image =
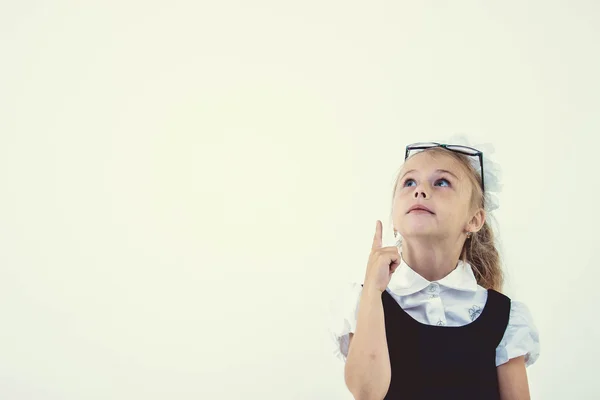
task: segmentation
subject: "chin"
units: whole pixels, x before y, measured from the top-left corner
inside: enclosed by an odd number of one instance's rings
[[[439,236],[439,231],[429,226],[410,226],[400,231],[403,238],[417,238],[434,237]]]
[[[436,226],[432,226],[432,224],[428,223],[420,223],[417,221],[410,221],[412,222],[407,224],[400,230],[408,235],[416,235],[429,234],[433,234],[437,232]]]

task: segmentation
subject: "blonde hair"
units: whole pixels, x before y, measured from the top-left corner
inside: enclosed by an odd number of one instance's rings
[[[460,259],[469,263],[472,268],[478,284],[487,289],[493,289],[501,292],[504,281],[504,276],[501,266],[499,253],[496,248],[494,233],[486,216],[485,223],[479,231],[474,233],[465,242],[462,249]],[[438,147],[425,150],[433,155],[440,154],[452,157],[464,167],[473,188],[470,205],[471,209],[485,208],[485,198],[482,190],[480,173],[470,163],[469,156]],[[392,217],[393,213],[393,203],[400,174],[400,171],[395,179],[394,188],[392,194]],[[399,248],[402,242],[401,238],[397,243]]]

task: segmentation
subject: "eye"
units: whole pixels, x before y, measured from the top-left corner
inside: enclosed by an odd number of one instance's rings
[[[415,181],[414,180],[409,178],[410,179],[406,179],[403,184],[403,187],[407,187],[407,184],[410,182],[415,183]]]
[[[436,184],[440,182],[445,182],[447,185],[448,188],[450,186],[450,182],[446,179],[444,178],[440,178],[442,179],[438,179],[435,183]]]

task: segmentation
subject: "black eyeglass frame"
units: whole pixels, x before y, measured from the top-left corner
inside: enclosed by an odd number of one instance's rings
[[[429,142],[427,143],[414,143],[406,146],[405,160],[407,159],[411,150],[423,150],[437,147],[441,147],[447,150],[471,156],[477,156],[479,159],[481,171],[481,176],[482,190],[485,194],[484,178],[483,161],[483,153],[479,150],[467,146],[447,144],[443,144],[435,142]]]

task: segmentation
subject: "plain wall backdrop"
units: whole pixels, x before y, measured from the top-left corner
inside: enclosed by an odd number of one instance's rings
[[[504,188],[496,215],[507,278],[506,294],[527,304],[541,333],[541,357],[528,371],[533,399],[599,399],[597,375],[600,297],[598,293],[598,153],[600,121],[600,4],[593,1],[293,1],[122,1],[2,1],[0,16],[0,399],[351,399],[343,380],[343,362],[334,358],[328,328],[331,297],[348,281],[363,279],[376,219],[384,222],[384,243],[393,241],[389,217],[392,184],[409,142],[437,140],[462,132],[475,142],[495,145],[494,160],[502,166]]]

